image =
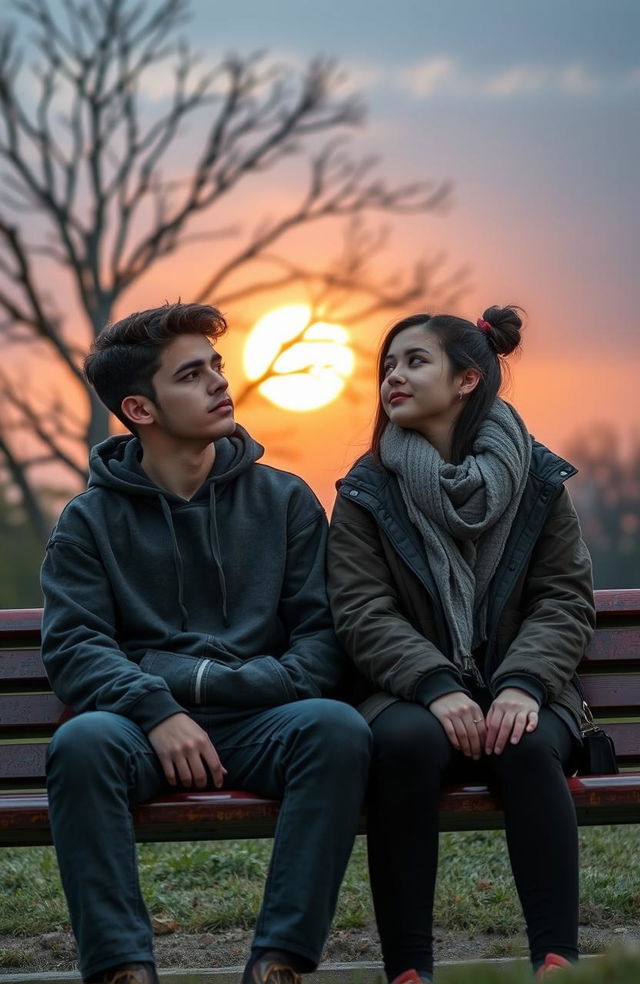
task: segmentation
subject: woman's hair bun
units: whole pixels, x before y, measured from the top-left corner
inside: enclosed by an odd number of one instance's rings
[[[518,312],[520,309],[513,305],[508,305],[504,307],[492,306],[483,311],[482,319],[489,324],[491,331],[486,334],[498,355],[508,355],[516,349],[521,341],[522,320]]]

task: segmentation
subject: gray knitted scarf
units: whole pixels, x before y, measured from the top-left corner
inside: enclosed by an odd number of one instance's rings
[[[396,475],[409,516],[421,535],[453,641],[453,659],[463,670],[472,670],[471,651],[486,639],[486,620],[489,585],[500,560],[526,484],[531,455],[531,439],[522,419],[509,404],[497,399],[480,427],[471,453],[458,465],[445,462],[433,446],[417,432],[388,424],[381,440],[381,458],[384,465]]]

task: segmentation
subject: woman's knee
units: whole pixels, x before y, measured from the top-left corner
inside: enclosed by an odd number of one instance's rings
[[[411,772],[435,769],[438,773],[445,768],[451,758],[451,746],[441,725],[429,710],[415,703],[400,701],[385,709],[374,721],[371,728],[373,735],[373,760],[380,765],[393,770]]]
[[[525,733],[517,744],[508,743],[501,754],[493,757],[495,766],[499,772],[508,773],[515,772],[524,776],[533,774],[541,771],[556,770],[562,766],[561,753],[552,735],[537,729],[533,732]]]

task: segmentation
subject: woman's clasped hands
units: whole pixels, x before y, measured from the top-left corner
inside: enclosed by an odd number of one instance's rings
[[[480,706],[466,693],[459,691],[446,694],[430,703],[429,708],[443,727],[452,745],[466,756],[478,760],[482,754],[501,754],[507,743],[518,744],[524,732],[532,732],[537,728],[539,707],[538,702],[530,695],[517,687],[508,687],[501,691],[493,701],[485,717]]]

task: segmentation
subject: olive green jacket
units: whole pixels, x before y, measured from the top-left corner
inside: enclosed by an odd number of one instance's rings
[[[356,701],[369,722],[385,707],[399,698],[427,705],[444,693],[476,687],[479,680],[469,682],[452,660],[449,633],[421,537],[409,518],[395,477],[371,456],[364,457],[340,483],[331,522],[328,559],[329,593],[337,634],[357,669]],[[595,624],[591,562],[570,497],[563,484],[577,469],[533,440],[529,479],[500,563],[491,584],[486,643],[473,654],[484,683],[493,695],[508,686],[517,686],[557,712],[576,734],[583,701],[576,671]]]

